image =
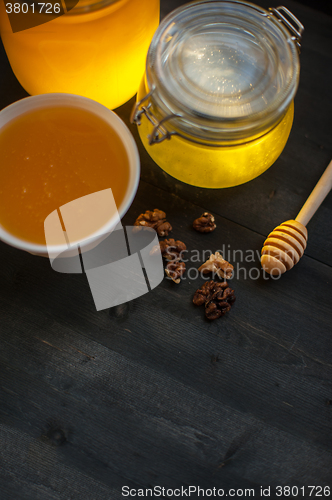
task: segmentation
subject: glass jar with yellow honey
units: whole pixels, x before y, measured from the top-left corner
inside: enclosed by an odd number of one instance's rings
[[[142,81],[131,120],[138,124],[139,135],[147,151],[158,165],[175,178],[192,185],[209,188],[220,188],[238,185],[254,178],[271,166],[280,155],[287,141],[293,121],[293,101],[299,82],[299,49],[303,27],[291,12],[283,7],[266,10],[250,3],[233,0],[204,0],[185,5],[175,10],[164,19],[155,34],[148,52],[145,76]]]
[[[47,22],[13,33],[9,17],[7,2],[0,1],[0,32],[9,61],[16,76],[27,92],[32,95],[57,92],[76,94],[94,99],[112,109],[124,103],[136,93],[144,71],[146,56],[152,37],[159,23],[159,0],[79,0],[77,4],[66,13]],[[24,21],[26,15],[31,17],[31,27],[40,5],[62,8],[64,1],[57,4],[15,4],[20,6],[15,8]],[[22,14],[24,8],[28,9],[26,14]]]

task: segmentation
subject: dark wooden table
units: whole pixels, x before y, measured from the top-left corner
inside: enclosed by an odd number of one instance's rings
[[[309,486],[332,486],[332,356],[332,237],[332,198],[330,194],[309,224],[309,243],[302,261],[279,280],[245,279],[245,274],[260,261],[241,264],[243,271],[231,282],[238,298],[230,313],[213,323],[204,319],[204,311],[191,303],[194,292],[204,281],[186,278],[179,286],[166,279],[152,292],[122,307],[96,312],[85,275],[66,275],[53,272],[47,259],[39,258],[0,243],[0,500],[106,500],[123,498],[121,488],[177,487],[192,485],[209,488],[253,489],[259,498],[260,486],[271,487],[271,498],[277,498],[277,485],[305,487],[296,498],[316,498],[319,488],[309,497]],[[295,119],[290,138],[279,160],[265,173],[250,183],[226,190],[205,190],[182,184],[161,171],[142,149],[135,126],[130,126],[140,149],[142,172],[138,193],[123,222],[130,225],[143,210],[156,208],[165,210],[173,228],[172,236],[185,242],[189,249],[217,249],[226,244],[232,250],[260,250],[265,236],[280,222],[295,217],[332,156],[331,115],[332,17],[290,0],[283,2],[306,26],[303,42],[300,85],[295,101]],[[0,109],[27,95],[14,77],[2,46],[0,50]],[[205,237],[192,230],[191,221],[207,209],[215,215],[218,229]],[[127,124],[134,99],[116,111]],[[162,2],[163,15],[183,1]],[[269,2],[258,2],[267,8]]]

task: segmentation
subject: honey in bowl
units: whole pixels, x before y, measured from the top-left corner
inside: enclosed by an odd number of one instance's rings
[[[0,225],[7,233],[30,244],[45,246],[44,221],[50,213],[71,201],[99,191],[111,188],[116,205],[122,214],[132,199],[138,179],[138,169],[133,177],[130,154],[124,140],[116,128],[111,126],[104,118],[88,109],[78,106],[78,101],[88,103],[88,107],[96,106],[107,116],[112,115],[130,136],[125,126],[115,114],[90,100],[74,96],[63,97],[53,94],[55,100],[52,104],[52,95],[27,98],[3,110],[0,116]],[[29,100],[45,101],[49,103],[23,112],[6,123],[1,128],[1,116],[13,106],[20,104],[27,105]],[[74,105],[68,104],[73,100]]]

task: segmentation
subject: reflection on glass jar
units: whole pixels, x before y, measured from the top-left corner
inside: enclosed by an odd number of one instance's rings
[[[66,14],[44,24],[15,33],[11,29],[8,17],[5,12],[4,2],[0,2],[0,29],[3,42],[9,61],[16,76],[26,91],[32,95],[55,92],[73,93],[94,99],[112,109],[124,103],[136,93],[144,71],[146,54],[153,35],[159,23],[159,0],[80,0],[76,6]]]
[[[146,74],[139,89],[137,103],[131,118],[137,123],[141,139],[149,154],[161,168],[179,180],[200,187],[217,188],[234,186],[251,180],[271,166],[281,153],[287,141],[292,125],[294,108],[293,101],[299,81],[299,59],[298,55],[303,27],[295,17],[285,8],[266,10],[246,2],[206,0],[186,5],[176,10],[164,19],[154,36],[147,57]]]

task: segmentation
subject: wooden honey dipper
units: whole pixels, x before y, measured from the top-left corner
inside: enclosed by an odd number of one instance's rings
[[[328,166],[308,198],[295,220],[289,220],[276,227],[268,236],[263,245],[261,253],[261,264],[264,270],[272,275],[278,275],[283,273],[292,268],[299,260],[303,254],[307,244],[308,233],[305,227],[321,204],[331,189],[332,185],[332,159]]]

